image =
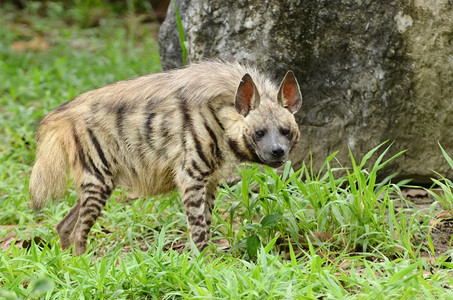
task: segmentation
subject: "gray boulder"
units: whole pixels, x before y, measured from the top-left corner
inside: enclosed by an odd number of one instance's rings
[[[394,141],[390,155],[407,148],[406,153],[387,167],[383,175],[398,172],[400,177],[413,178],[419,183],[428,182],[434,170],[453,178],[453,173],[443,157],[437,143],[439,142],[453,156],[453,134],[449,132],[453,124],[453,62],[453,1],[430,1],[426,0],[406,1],[338,0],[334,1],[320,0],[265,1],[253,0],[228,1],[222,0],[177,1],[185,33],[189,62],[215,57],[253,63],[266,72],[274,74],[279,81],[288,69],[292,69],[298,78],[304,98],[303,107],[296,116],[302,135],[301,142],[292,154],[292,161],[297,165],[309,161],[311,155],[315,169],[320,167],[328,155],[339,149],[337,159],[341,165],[349,165],[349,147],[357,161],[372,148],[386,140]],[[166,69],[182,66],[182,58],[175,18],[174,5],[170,4],[166,20],[162,26],[159,36],[162,66]]]

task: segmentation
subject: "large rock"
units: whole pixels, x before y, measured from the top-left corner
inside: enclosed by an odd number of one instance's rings
[[[348,146],[358,159],[373,147],[386,140],[394,141],[392,153],[406,149],[406,153],[387,168],[386,173],[399,172],[401,177],[412,178],[419,182],[428,182],[433,169],[452,178],[453,172],[446,163],[437,144],[438,140],[453,156],[453,113],[453,2],[445,0],[385,1],[359,0],[326,1],[320,0],[265,1],[255,0],[228,1],[222,0],[177,1],[185,33],[189,62],[215,57],[254,63],[264,71],[276,75],[280,80],[288,68],[294,70],[301,84],[304,101],[301,111],[296,115],[302,134],[300,145],[293,153],[292,160],[299,165],[304,161],[308,162],[312,153],[315,168],[319,167],[332,152],[340,150],[337,158],[344,165],[349,165]],[[181,50],[175,19],[174,5],[171,4],[159,36],[162,64],[165,69],[182,66]]]

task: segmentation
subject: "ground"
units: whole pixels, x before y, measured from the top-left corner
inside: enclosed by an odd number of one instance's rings
[[[432,240],[436,254],[439,255],[448,251],[451,249],[451,246],[453,234],[453,217],[451,213],[444,210],[440,210],[436,215],[434,219],[430,221],[431,225],[430,231]],[[417,210],[424,211],[429,210],[430,206],[432,206],[435,200],[426,190],[422,189],[407,188],[402,190],[403,194],[406,199],[414,204]],[[428,246],[427,241],[425,241],[426,245]]]

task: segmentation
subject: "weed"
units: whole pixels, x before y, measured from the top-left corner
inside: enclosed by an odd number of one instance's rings
[[[414,236],[419,230],[419,224],[408,219],[406,210],[395,214],[394,201],[404,201],[399,190],[407,181],[394,184],[390,182],[391,177],[385,178],[382,182],[377,182],[377,172],[404,152],[400,152],[384,162],[383,158],[390,148],[388,147],[382,152],[371,168],[366,168],[367,161],[383,145],[379,145],[366,154],[358,166],[351,153],[351,170],[344,168],[331,169],[330,164],[336,153],[329,157],[321,170],[316,175],[304,165],[296,173],[287,162],[281,174],[268,167],[261,168],[257,165],[244,166],[240,173],[243,180],[233,187],[225,186],[219,198],[229,197],[233,204],[224,210],[230,211],[228,229],[222,232],[222,236],[234,245],[233,250],[245,249],[249,257],[255,256],[261,244],[265,245],[278,235],[282,241],[290,240],[297,246],[302,247],[310,240],[315,240],[320,245],[324,245],[332,250],[348,252],[377,252],[389,255],[404,255],[406,252],[400,252],[406,242],[403,238]],[[235,219],[243,220],[236,233],[232,227]],[[223,224],[221,217],[217,215],[217,221]],[[347,174],[343,176],[334,175],[342,173]],[[395,239],[395,234],[400,237]]]
[[[181,48],[182,54],[182,61],[183,65],[186,65],[187,57],[187,49],[185,35],[184,29],[182,24],[182,20],[180,16],[178,7],[175,0],[173,0],[175,13],[175,17],[179,35]]]
[[[434,185],[432,188],[436,188],[441,190],[441,193],[436,192],[432,189],[426,189],[431,195],[435,199],[441,204],[446,211],[453,215],[453,182],[449,179],[445,177],[437,172],[434,173],[439,176],[441,180],[433,178],[432,179]],[[439,142],[439,146],[445,159],[450,167],[453,169],[453,161],[451,158],[442,147]]]

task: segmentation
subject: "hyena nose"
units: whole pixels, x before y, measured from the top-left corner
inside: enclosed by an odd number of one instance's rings
[[[282,148],[278,147],[279,148],[275,148],[271,150],[271,152],[272,156],[276,158],[280,158],[284,155],[285,151]]]

